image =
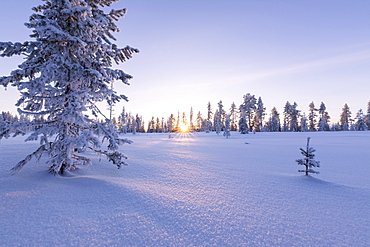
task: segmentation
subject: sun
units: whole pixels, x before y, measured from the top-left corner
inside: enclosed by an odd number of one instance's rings
[[[189,126],[183,123],[181,124],[180,125],[180,132],[184,133],[189,132]]]

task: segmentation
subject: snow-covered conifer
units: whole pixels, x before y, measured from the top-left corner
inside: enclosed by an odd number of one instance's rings
[[[224,133],[223,135],[227,138],[228,138],[232,135],[230,133],[231,125],[231,121],[230,114],[227,114],[226,117],[225,122],[225,126]]]
[[[368,127],[365,122],[365,119],[362,109],[359,109],[359,110],[356,115],[355,121],[354,128],[356,131],[363,131],[368,130]]]
[[[312,169],[312,167],[320,167],[320,162],[315,160],[315,156],[314,152],[316,151],[315,149],[309,146],[310,136],[309,138],[308,136],[307,141],[306,149],[304,149],[300,148],[301,152],[301,154],[305,157],[301,159],[297,159],[296,161],[298,164],[299,165],[304,165],[306,169],[304,170],[299,170],[299,172],[305,172],[305,175],[308,176],[310,172],[311,173],[318,173],[316,174],[320,173]]]
[[[277,111],[276,107],[273,107],[272,111],[271,109],[271,114],[268,123],[268,131],[272,132],[276,132],[280,131],[280,122],[279,113]]]
[[[203,131],[202,126],[203,128],[202,124],[203,120],[201,112],[199,111],[197,115],[196,124],[195,129],[198,131]]]
[[[333,123],[330,128],[331,131],[340,131],[340,124],[338,123]]]
[[[283,115],[284,115],[282,130],[284,132],[290,131],[289,130],[290,123],[291,109],[291,104],[287,101],[284,107]]]
[[[370,101],[368,101],[367,108],[367,113],[365,117],[365,123],[368,127],[369,131],[370,129]]]
[[[167,121],[168,131],[169,133],[170,131],[170,133],[174,131],[175,123],[176,119],[175,121],[175,118],[173,114],[171,114]]]
[[[326,111],[326,107],[324,103],[322,102],[321,102],[319,110],[318,109],[320,118],[318,124],[318,130],[321,131],[330,131],[329,121],[330,117]]]
[[[344,131],[348,131],[349,130],[349,126],[351,114],[351,112],[349,107],[346,102],[343,108],[342,107],[342,112],[340,116],[340,120],[339,122],[340,126],[340,130]]]
[[[192,106],[190,110],[189,121],[189,125],[191,132],[194,128],[193,121],[193,110]]]
[[[309,131],[308,125],[307,123],[307,119],[304,113],[301,117],[300,131],[302,132],[306,132]]]
[[[182,124],[186,126],[188,126],[188,123],[185,112],[183,112],[182,117]]]
[[[213,128],[214,126],[213,130],[217,132],[217,125],[216,127],[217,123],[217,120],[219,115],[218,111],[219,112],[217,108],[213,116]]]
[[[254,129],[258,132],[260,132],[262,130],[264,115],[265,117],[265,111],[266,109],[263,104],[261,97],[259,97],[257,102],[256,113],[254,119]]]
[[[234,102],[231,105],[230,109],[231,127],[231,131],[237,131],[237,125],[236,120],[237,108]]]
[[[248,132],[248,127],[246,119],[246,114],[245,109],[243,105],[241,105],[240,108],[240,118],[238,123],[239,125],[239,132],[242,134],[248,134],[249,130]]]
[[[215,124],[216,134],[220,134],[220,133],[222,129],[222,115],[224,110],[223,109],[222,101],[221,100],[218,104],[218,107],[217,114],[215,114],[216,119]]]
[[[247,93],[247,94],[243,96],[243,100],[244,99],[242,104],[241,107],[244,113],[248,128],[248,131],[252,131],[253,129],[253,114],[255,113],[256,105],[256,100],[255,96],[250,94],[251,93]]]
[[[61,174],[78,166],[92,163],[90,158],[77,153],[77,151],[86,148],[106,156],[108,160],[113,162],[118,168],[125,164],[126,157],[118,151],[120,145],[131,141],[119,138],[108,117],[104,123],[100,123],[88,117],[89,110],[95,118],[101,113],[95,103],[105,101],[111,106],[122,99],[127,100],[126,96],[117,94],[111,87],[112,81],[119,80],[126,84],[132,77],[121,70],[111,68],[113,62],[118,64],[126,61],[139,50],[130,47],[120,48],[114,43],[115,39],[113,33],[119,31],[115,22],[126,14],[126,10],[115,10],[105,13],[103,8],[111,6],[116,0],[47,0],[44,4],[34,8],[35,12],[30,18],[30,22],[25,25],[34,31],[31,36],[36,41],[27,41],[23,43],[0,42],[0,56],[5,57],[16,55],[25,55],[25,61],[11,75],[0,78],[0,85],[17,87],[21,94],[17,104],[19,113],[35,116],[45,116],[47,120],[25,140],[27,141],[40,139],[40,147],[34,152],[18,163],[12,170],[18,171],[29,161],[34,157],[38,157],[46,151],[49,155],[48,163],[50,173]],[[18,123],[0,134],[0,138],[11,132],[17,133],[23,123]],[[108,142],[108,150],[101,150],[98,135]]]
[[[118,128],[119,132],[125,134],[127,133],[127,118],[125,110],[125,108],[124,106],[120,115],[120,120]]]
[[[180,129],[180,111],[178,111],[178,114],[175,127],[175,132],[178,132]]]
[[[314,102],[311,102],[309,105],[309,110],[308,119],[309,121],[308,126],[310,131],[316,131],[316,119],[317,115],[316,112],[318,111],[315,107]]]
[[[156,126],[155,121],[154,115],[149,122],[148,125],[148,127],[147,132],[150,133],[154,133],[155,131]]]
[[[212,129],[212,120],[211,122],[212,116],[212,111],[211,104],[212,103],[208,102],[207,107],[207,126],[206,133],[209,133]]]
[[[161,124],[159,118],[159,117],[156,118],[155,127],[155,131],[156,133],[160,133],[161,131]]]
[[[290,114],[290,121],[289,130],[293,132],[299,131],[298,130],[298,124],[299,110],[297,110],[297,106],[298,106],[296,102],[295,101],[293,105],[291,105]]]

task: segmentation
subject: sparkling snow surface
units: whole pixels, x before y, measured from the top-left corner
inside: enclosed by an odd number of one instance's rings
[[[262,133],[243,135],[233,132],[230,139],[212,133],[172,134],[173,138],[169,139],[167,134],[147,134],[125,135],[135,143],[123,147],[124,153],[129,157],[128,166],[118,170],[104,159],[100,163],[97,155],[93,166],[80,169],[64,177],[48,175],[44,157],[38,163],[30,162],[18,175],[10,175],[9,171],[17,162],[36,149],[37,143],[24,143],[22,138],[2,140],[0,144],[0,246],[305,246],[370,246],[370,132],[280,133]],[[308,177],[296,171],[303,168],[295,163],[295,159],[301,158],[299,147],[305,148],[307,136],[312,138],[310,143],[316,150],[316,159],[321,162],[320,173]]]

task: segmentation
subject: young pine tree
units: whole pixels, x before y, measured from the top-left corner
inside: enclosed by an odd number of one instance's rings
[[[0,42],[0,56],[5,57],[16,55],[25,55],[25,61],[8,76],[0,78],[0,85],[17,87],[20,92],[21,96],[17,103],[19,113],[34,117],[45,117],[46,121],[39,125],[35,131],[25,141],[40,139],[40,145],[38,149],[16,165],[12,171],[18,171],[34,157],[40,157],[44,152],[49,154],[48,164],[50,173],[61,174],[78,166],[92,163],[90,158],[79,154],[78,150],[88,149],[104,155],[119,168],[125,164],[126,157],[118,151],[119,145],[131,142],[126,139],[119,138],[114,127],[109,119],[103,115],[105,122],[101,123],[95,120],[101,113],[95,103],[105,101],[111,106],[122,99],[127,100],[126,96],[117,94],[111,87],[113,81],[119,80],[126,84],[133,77],[118,69],[111,69],[113,61],[118,64],[126,61],[139,50],[130,47],[120,48],[114,43],[115,39],[112,33],[120,31],[115,22],[126,14],[126,10],[111,10],[108,14],[102,9],[110,6],[118,0],[45,0],[44,4],[34,8],[35,13],[30,17],[30,21],[25,25],[33,31],[31,37],[36,40],[22,43]],[[12,126],[0,134],[0,138],[5,137],[12,132],[19,135],[22,123],[12,125]],[[101,150],[99,136],[108,142],[107,150]],[[96,117],[91,120],[89,113]]]
[[[309,146],[310,137],[308,137],[307,140],[306,150],[300,148],[301,152],[301,154],[305,157],[301,159],[297,159],[296,161],[298,164],[299,165],[303,165],[305,166],[305,170],[297,170],[300,172],[305,172],[305,175],[308,176],[310,172],[311,173],[316,173],[318,174],[319,172],[313,170],[312,167],[320,167],[320,162],[315,160],[314,158],[315,156],[314,152],[316,151],[315,149]]]

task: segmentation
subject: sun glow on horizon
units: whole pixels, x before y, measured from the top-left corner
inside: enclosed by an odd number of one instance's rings
[[[180,132],[185,133],[189,132],[189,126],[187,124],[183,123],[179,125],[180,129]]]

